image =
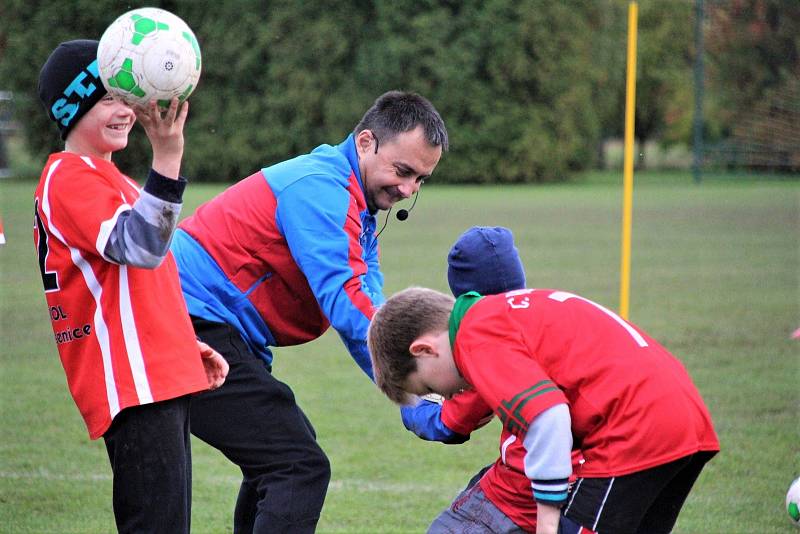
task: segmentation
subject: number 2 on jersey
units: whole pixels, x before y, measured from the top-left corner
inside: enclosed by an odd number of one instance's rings
[[[45,292],[59,290],[57,273],[53,271],[46,271],[46,260],[49,252],[48,243],[48,236],[43,223],[39,215],[39,200],[35,199],[35,209],[34,213],[36,228],[38,236],[37,250],[39,267]]]

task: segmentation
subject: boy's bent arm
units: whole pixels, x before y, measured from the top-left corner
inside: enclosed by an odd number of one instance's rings
[[[88,158],[67,154],[53,157],[44,170],[42,188],[41,209],[49,224],[57,228],[63,242],[67,246],[96,255],[109,262],[151,268],[158,266],[165,255],[178,219],[185,182],[161,177],[152,172],[144,188],[136,198],[138,185],[109,166],[98,166]]]
[[[188,113],[188,102],[181,103],[174,97],[163,114],[155,100],[135,112],[144,129],[153,149],[153,159],[151,171],[143,191],[131,210],[121,211],[109,233],[103,252],[106,258],[116,263],[151,269],[158,267],[166,256],[176,227],[182,204],[182,195],[186,185],[185,179],[179,177],[184,145],[183,130]]]
[[[526,474],[531,481],[534,499],[537,503],[538,518],[537,534],[553,533],[557,531],[560,506],[566,502],[568,490],[568,482],[571,471],[571,451],[572,447],[571,420],[567,405],[562,403],[553,406],[542,412],[531,422],[523,441],[526,452],[524,461]]]
[[[182,195],[187,182],[183,179],[173,180],[151,170],[146,184],[138,200],[133,204],[132,209],[121,211],[108,235],[108,239],[104,248],[104,255],[115,263],[151,269],[159,266],[168,253],[173,234],[176,228],[182,204]]]

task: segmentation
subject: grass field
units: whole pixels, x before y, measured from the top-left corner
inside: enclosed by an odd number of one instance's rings
[[[639,175],[635,189],[630,317],[679,356],[690,370],[713,415],[723,449],[703,473],[683,511],[676,533],[764,534],[793,532],[782,505],[789,482],[800,474],[800,341],[789,337],[800,324],[800,183],[795,181],[709,179],[695,186],[688,175]],[[0,249],[0,527],[2,533],[113,533],[110,472],[102,440],[91,443],[67,390],[52,336],[32,243],[32,181],[0,180],[0,208],[8,244]],[[292,386],[332,461],[333,477],[318,531],[324,533],[422,532],[474,472],[497,457],[499,426],[495,421],[461,447],[422,442],[403,429],[398,412],[357,370],[335,334],[329,333],[319,340],[301,347],[276,350],[275,375]],[[575,183],[533,187],[427,187],[411,217],[404,224],[392,219],[381,238],[387,295],[412,284],[446,289],[445,254],[457,235],[471,225],[507,225],[514,230],[531,286],[560,288],[576,292],[614,309],[618,308],[621,193],[617,174],[589,176]],[[216,451],[195,440],[194,445],[193,532],[213,534],[228,532],[238,484],[237,470]],[[185,215],[222,186],[190,185]]]

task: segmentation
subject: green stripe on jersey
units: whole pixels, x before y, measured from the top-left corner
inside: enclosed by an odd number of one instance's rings
[[[508,431],[513,433],[517,431],[527,432],[528,428],[528,423],[523,416],[522,411],[525,405],[533,399],[539,396],[558,389],[551,380],[546,380],[541,381],[533,386],[522,391],[507,401],[502,401],[498,411],[502,422],[504,426]]]

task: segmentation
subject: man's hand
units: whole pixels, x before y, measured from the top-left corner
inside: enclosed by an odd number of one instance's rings
[[[216,351],[204,342],[198,340],[198,347],[205,370],[209,386],[209,389],[213,390],[221,386],[224,382],[229,370],[229,366],[226,360]]]

